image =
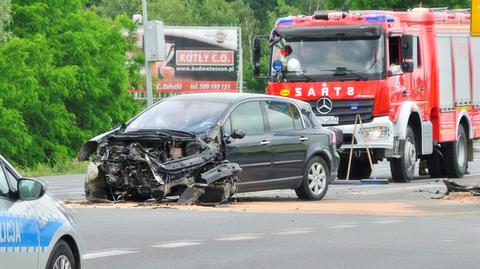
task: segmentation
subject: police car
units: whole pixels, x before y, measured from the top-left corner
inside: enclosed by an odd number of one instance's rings
[[[30,179],[22,178],[18,172],[0,155],[0,269],[42,268],[53,269],[81,269],[81,250],[69,216],[61,205],[46,193],[46,187],[43,183]]]

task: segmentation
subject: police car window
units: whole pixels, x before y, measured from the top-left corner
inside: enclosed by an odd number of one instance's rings
[[[17,190],[17,180],[16,178],[9,170],[5,169],[5,173],[8,183],[9,181],[10,187],[13,191],[15,191]]]
[[[7,197],[9,196],[9,186],[7,182],[7,178],[4,172],[4,170],[2,165],[0,162],[0,196]]]
[[[235,129],[244,131],[248,135],[264,133],[264,126],[263,117],[260,106],[259,102],[248,102],[238,106],[231,114],[229,118],[232,132]]]

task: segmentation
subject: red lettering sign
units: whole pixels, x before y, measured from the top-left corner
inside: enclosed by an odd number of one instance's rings
[[[191,65],[189,66],[200,65],[226,66],[234,66],[234,51],[214,50],[176,50],[176,65],[179,66]]]

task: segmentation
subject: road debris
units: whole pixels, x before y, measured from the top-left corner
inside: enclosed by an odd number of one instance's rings
[[[480,196],[480,185],[477,184],[473,185],[462,185],[457,183],[450,179],[444,179],[443,181],[447,188],[446,196],[453,192],[469,192],[472,194],[476,196]]]

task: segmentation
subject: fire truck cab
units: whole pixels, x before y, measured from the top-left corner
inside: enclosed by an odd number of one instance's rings
[[[386,158],[390,163],[392,178],[394,182],[407,182],[413,179],[416,165],[419,159],[427,160],[430,177],[462,177],[467,170],[467,162],[473,160],[473,140],[480,138],[480,38],[470,36],[470,15],[469,11],[417,8],[404,12],[383,11],[317,12],[311,16],[291,16],[278,19],[272,32],[268,38],[270,51],[267,93],[299,99],[310,103],[322,125],[340,128],[344,134],[344,142],[340,150],[341,162],[338,174],[339,179],[347,177],[348,159],[350,148],[354,149],[350,178],[368,178],[372,172],[366,154],[368,147],[375,163]],[[260,35],[252,41],[252,57],[254,74],[259,75],[262,48]],[[361,118],[362,124],[355,127],[357,115]]]

